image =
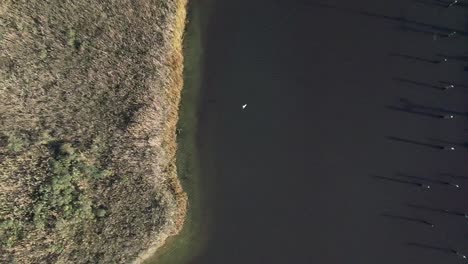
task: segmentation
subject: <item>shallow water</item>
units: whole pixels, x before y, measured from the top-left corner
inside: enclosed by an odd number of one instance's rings
[[[202,180],[211,182],[210,197],[211,219],[209,237],[205,250],[192,263],[343,263],[370,264],[459,263],[459,257],[448,248],[463,250],[468,232],[466,219],[459,215],[421,208],[446,209],[463,212],[468,206],[468,178],[455,178],[443,174],[467,175],[466,146],[456,145],[456,151],[445,151],[432,147],[446,145],[437,139],[461,144],[466,141],[466,115],[450,120],[433,117],[441,112],[418,106],[408,110],[408,102],[423,106],[467,112],[468,87],[457,86],[449,91],[438,90],[440,80],[468,84],[463,62],[451,59],[446,63],[431,63],[440,54],[456,56],[466,54],[466,37],[433,40],[431,32],[436,29],[464,29],[464,8],[442,8],[420,2],[404,0],[386,1],[382,0],[328,1],[326,5],[310,1],[239,0],[216,2],[207,35],[199,134],[200,150],[212,153],[203,159],[202,168],[210,168]],[[406,175],[459,183],[463,190],[444,184],[405,176]],[[421,219],[435,224],[434,229],[430,225],[410,219]],[[419,187],[420,183],[429,184],[430,190]],[[249,104],[243,111],[242,104]]]

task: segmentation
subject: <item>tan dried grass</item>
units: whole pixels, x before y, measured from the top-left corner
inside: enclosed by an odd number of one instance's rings
[[[39,263],[126,263],[136,259],[136,263],[162,245],[168,236],[176,234],[181,228],[186,214],[187,200],[176,175],[175,156],[176,149],[175,128],[177,121],[183,70],[182,39],[185,24],[186,0],[121,0],[115,1],[67,0],[1,1],[0,7],[0,115],[0,224],[9,221],[19,231],[15,241],[8,245],[0,244],[0,262]],[[46,228],[40,229],[35,225],[33,208],[37,202],[37,193],[41,186],[51,182],[50,162],[56,160],[53,145],[69,144],[76,154],[76,160],[71,161],[72,167],[82,163],[101,172],[108,172],[106,178],[97,180],[84,174],[72,182],[73,190],[90,202],[93,208],[106,208],[106,217],[62,218],[60,210],[51,212]]]

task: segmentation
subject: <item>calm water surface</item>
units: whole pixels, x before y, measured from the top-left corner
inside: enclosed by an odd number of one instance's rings
[[[203,176],[214,188],[210,190],[212,215],[208,245],[193,264],[278,263],[435,264],[461,263],[458,257],[444,248],[454,248],[467,253],[468,220],[460,216],[409,207],[406,203],[462,211],[468,209],[468,179],[450,177],[442,173],[468,176],[466,163],[467,149],[458,145],[456,151],[442,151],[426,145],[390,140],[389,136],[438,145],[437,139],[460,144],[468,140],[465,116],[447,120],[422,113],[393,110],[387,106],[403,108],[401,98],[429,107],[467,111],[468,88],[459,86],[449,91],[438,90],[439,81],[452,81],[458,84],[468,84],[464,67],[468,62],[450,60],[444,64],[429,63],[422,59],[435,60],[438,54],[455,56],[466,54],[466,37],[436,40],[427,32],[436,29],[409,21],[417,21],[446,28],[465,29],[465,8],[441,8],[430,4],[407,0],[343,0],[327,1],[327,6],[313,1],[220,0],[215,2],[206,42],[206,61],[204,71],[203,106],[200,112],[199,146],[202,151],[210,151],[210,155],[204,158],[202,166],[213,168],[209,174]],[[447,185],[432,182],[430,191],[413,184],[382,179],[374,176],[418,182],[400,174],[460,183],[464,189],[459,190]],[[420,222],[382,216],[387,214],[427,220],[435,224],[434,228]],[[419,243],[426,246],[412,246],[407,243]],[[245,110],[240,109],[242,104],[249,104]]]

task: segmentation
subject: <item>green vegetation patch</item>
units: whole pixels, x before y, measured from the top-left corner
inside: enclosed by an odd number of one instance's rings
[[[0,196],[0,246],[7,251],[24,242],[32,242],[37,239],[55,238],[41,249],[48,254],[60,254],[64,249],[66,242],[74,240],[83,234],[88,226],[100,218],[106,217],[106,207],[93,198],[93,185],[115,176],[112,171],[92,162],[87,156],[96,156],[92,151],[85,152],[75,149],[71,143],[55,140],[47,136],[34,139],[20,134],[11,134],[1,136],[6,142],[6,150],[0,175],[1,187],[4,191]],[[17,196],[17,191],[21,191],[22,195]],[[16,196],[12,196],[14,192]]]

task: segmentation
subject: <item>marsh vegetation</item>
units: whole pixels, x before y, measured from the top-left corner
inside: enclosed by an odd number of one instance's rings
[[[0,2],[0,169],[0,263],[121,263],[139,259],[163,244],[166,238],[180,231],[185,215],[186,197],[177,178],[175,162],[176,144],[175,135],[183,69],[182,38],[185,22],[185,0],[103,1],[8,1]]]

